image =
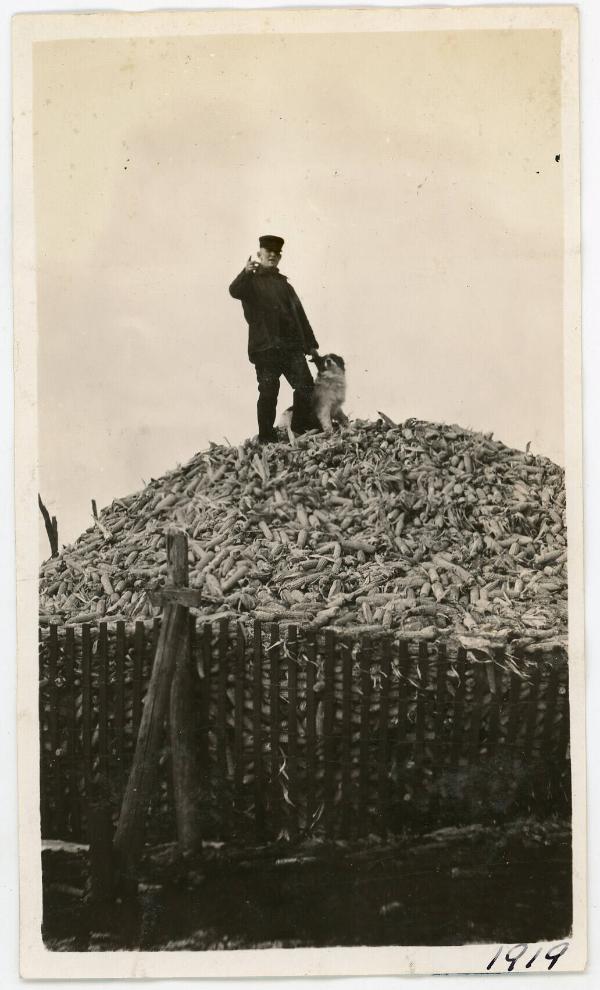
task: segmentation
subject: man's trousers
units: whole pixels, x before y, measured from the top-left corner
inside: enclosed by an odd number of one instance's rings
[[[293,407],[291,428],[294,433],[302,433],[314,426],[311,408],[311,399],[313,388],[313,379],[304,354],[299,350],[289,350],[272,348],[257,355],[254,362],[258,384],[259,395],[257,407],[259,438],[263,440],[273,439],[274,428],[281,375],[284,376],[293,389]]]

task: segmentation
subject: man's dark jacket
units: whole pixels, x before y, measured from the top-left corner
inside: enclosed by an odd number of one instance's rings
[[[280,347],[309,353],[314,349],[318,349],[318,344],[300,301],[294,289],[285,276],[278,271],[261,267],[255,272],[242,271],[229,286],[231,297],[241,300],[244,314],[249,328],[248,353],[250,361],[254,363],[261,353],[271,348]]]

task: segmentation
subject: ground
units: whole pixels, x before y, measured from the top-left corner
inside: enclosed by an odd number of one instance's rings
[[[232,858],[214,854],[198,862],[190,874],[178,876],[168,855],[149,856],[143,868],[137,904],[122,903],[104,908],[80,901],[86,885],[86,857],[82,852],[44,854],[44,940],[49,949],[68,951],[124,949],[143,950],[186,950],[355,945],[445,945],[485,942],[511,943],[559,940],[571,930],[571,839],[566,821],[524,819],[508,825],[443,829],[423,837],[404,837],[386,845],[373,836],[351,850],[341,843],[280,850],[278,856],[238,851]]]

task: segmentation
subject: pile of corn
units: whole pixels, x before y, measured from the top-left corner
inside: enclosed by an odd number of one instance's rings
[[[42,565],[40,583],[41,625],[151,618],[161,612],[156,593],[166,581],[166,530],[174,524],[188,533],[190,584],[203,599],[197,613],[207,618],[225,616],[372,632],[381,631],[414,640],[452,639],[472,648],[512,644],[531,651],[565,645],[567,618],[567,547],[564,470],[549,460],[509,448],[487,436],[456,427],[412,420],[396,426],[386,416],[376,422],[358,421],[333,434],[312,433],[261,448],[251,440],[240,446],[213,445],[134,495],[113,501],[79,539]]]

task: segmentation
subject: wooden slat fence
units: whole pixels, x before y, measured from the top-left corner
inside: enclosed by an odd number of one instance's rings
[[[297,839],[312,834],[352,837],[491,820],[529,811],[566,809],[570,799],[568,748],[568,668],[564,653],[509,656],[498,650],[492,663],[439,645],[395,643],[385,637],[357,641],[348,636],[256,624],[250,631],[228,620],[204,624],[190,616],[190,650],[198,676],[194,685],[197,739],[202,782],[198,811],[203,837],[260,843],[277,838]],[[116,820],[131,761],[158,633],[158,622],[43,629],[40,638],[41,819],[44,838],[87,839],[87,810],[98,794],[107,795]],[[147,841],[170,841],[175,832],[169,753],[166,733],[159,778],[147,821]]]

